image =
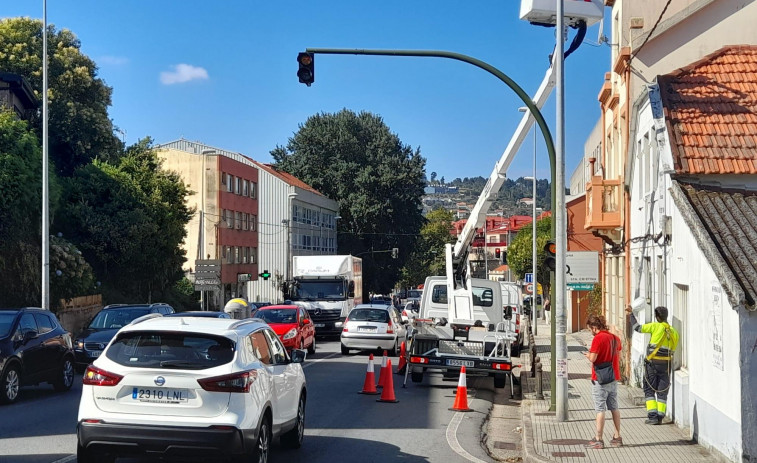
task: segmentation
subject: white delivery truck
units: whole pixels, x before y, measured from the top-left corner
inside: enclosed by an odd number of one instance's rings
[[[362,259],[351,255],[316,255],[312,256],[293,256],[293,280],[289,285],[287,297],[292,303],[304,307],[308,312],[313,322],[317,335],[340,335],[346,318],[351,310],[356,305],[362,303]]]

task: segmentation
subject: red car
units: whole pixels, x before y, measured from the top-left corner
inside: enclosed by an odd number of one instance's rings
[[[296,305],[273,305],[260,307],[253,317],[261,319],[269,324],[282,341],[288,352],[295,348],[303,350],[306,348],[309,354],[314,354],[316,350],[315,331],[314,325],[307,311],[303,308]]]

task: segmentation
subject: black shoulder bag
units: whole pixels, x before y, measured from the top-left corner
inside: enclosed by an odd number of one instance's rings
[[[615,341],[615,336],[610,333],[613,337],[611,346],[612,352],[612,356],[610,361],[599,364],[595,364],[594,368],[596,375],[598,381],[600,385],[608,384],[615,381],[615,375],[613,366],[613,362],[616,354]]]

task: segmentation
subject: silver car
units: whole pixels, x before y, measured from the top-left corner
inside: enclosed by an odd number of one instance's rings
[[[391,356],[396,356],[399,350],[399,344],[407,338],[406,323],[392,306],[363,304],[355,307],[349,314],[341,334],[341,351],[343,355],[348,355],[351,350],[388,350]]]

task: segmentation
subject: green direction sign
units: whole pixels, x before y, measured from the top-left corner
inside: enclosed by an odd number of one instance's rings
[[[593,290],[595,284],[591,283],[568,283],[567,285],[570,289],[575,290]]]

